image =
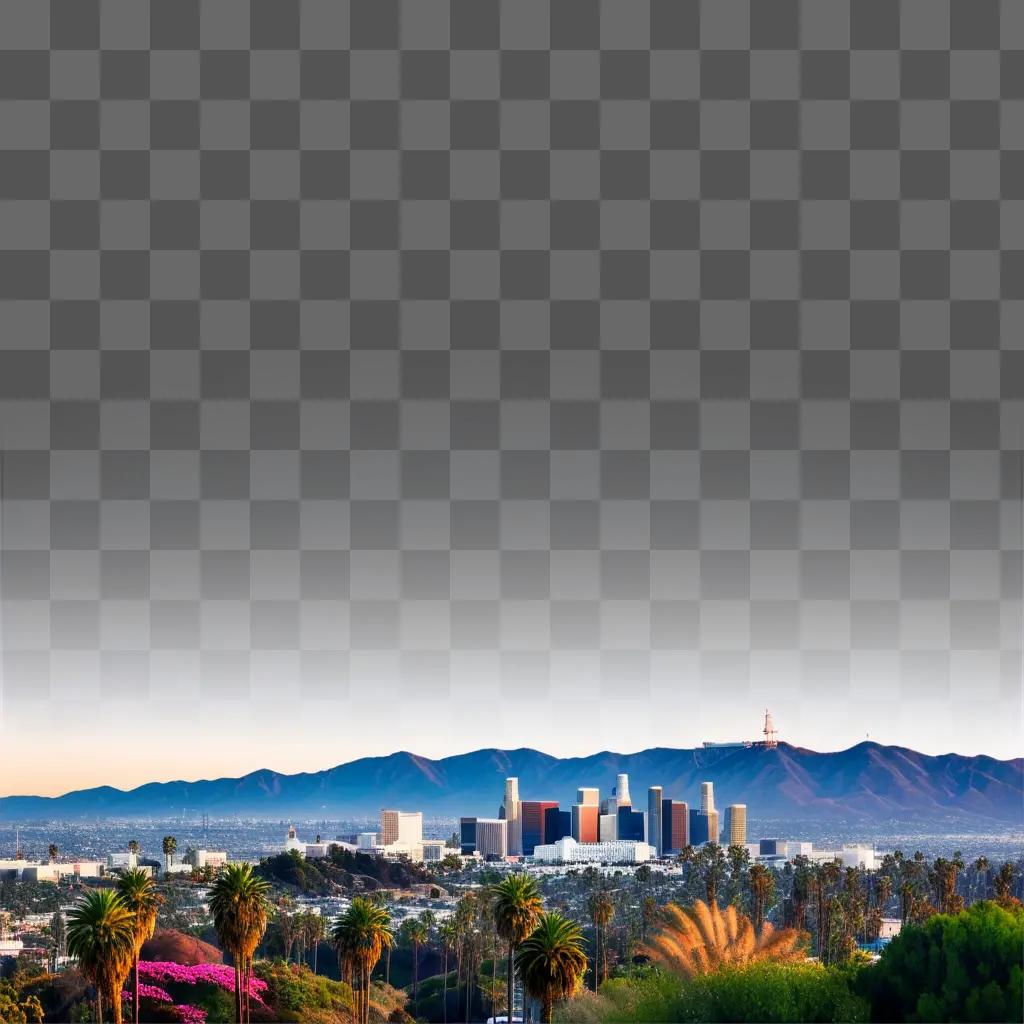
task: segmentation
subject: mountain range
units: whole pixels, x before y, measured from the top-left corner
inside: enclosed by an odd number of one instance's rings
[[[663,785],[665,796],[696,804],[702,780],[714,782],[716,806],[745,802],[751,817],[829,821],[894,820],[917,822],[957,819],[977,826],[1024,827],[1024,759],[1000,760],[985,756],[925,755],[906,748],[863,742],[843,751],[819,752],[782,743],[772,750],[757,746],[684,749],[658,747],[630,754],[603,751],[586,757],[560,758],[531,749],[484,749],[434,760],[403,751],[386,756],[363,758],[318,772],[289,775],[263,769],[238,778],[151,783],[126,791],[107,786],[76,791],[57,797],[15,796],[0,798],[0,821],[90,821],[106,819],[168,819],[184,813],[277,820],[288,818],[344,819],[375,815],[382,806],[421,810],[428,815],[497,817],[506,776],[518,776],[521,798],[558,800],[564,808],[574,802],[577,786],[599,786],[603,797],[611,792],[617,773],[628,772],[634,805],[645,809],[648,785]]]

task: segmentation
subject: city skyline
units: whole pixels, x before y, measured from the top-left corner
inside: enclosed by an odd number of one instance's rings
[[[427,758],[433,762],[459,758],[483,751],[500,750],[513,752],[525,749],[564,760],[593,757],[603,753],[624,757],[654,749],[671,750],[700,750],[706,745],[727,747],[744,745],[757,749],[775,745],[779,731],[775,729],[768,745],[752,731],[746,736],[739,731],[689,744],[653,744],[633,750],[589,747],[580,751],[562,754],[526,743],[505,747],[471,745],[463,750],[444,750],[434,756],[422,750],[395,749],[349,757],[342,760],[309,764],[290,770],[262,759],[250,769],[239,769],[233,753],[220,749],[220,761],[212,760],[212,764],[222,763],[226,766],[222,772],[184,773],[171,770],[161,776],[159,768],[150,775],[145,775],[144,766],[153,760],[135,760],[133,769],[140,774],[138,781],[113,781],[104,774],[103,764],[92,765],[92,775],[80,765],[74,771],[79,782],[71,788],[62,788],[58,781],[67,778],[75,755],[71,750],[58,751],[45,765],[57,787],[49,792],[42,788],[14,788],[0,792],[0,798],[11,796],[57,797],[89,788],[109,786],[122,791],[132,790],[150,783],[198,782],[220,778],[243,777],[255,772],[268,771],[284,776],[296,776],[327,771],[369,759],[387,758],[404,752],[416,758]],[[829,750],[823,747],[797,743],[783,735],[781,742],[817,754],[840,753],[855,747],[864,740]],[[966,757],[985,756],[1004,761],[1018,761],[1022,755],[1012,755],[1004,758],[980,750],[974,755],[960,751],[918,751],[921,755],[934,756],[951,753]],[[46,779],[46,773],[29,764],[24,776],[29,779]],[[875,736],[869,740],[883,747],[907,748],[906,744],[887,744]],[[602,798],[602,803],[617,803],[613,786]],[[584,785],[576,795],[594,792],[589,785]],[[517,808],[521,803],[517,789],[512,791]],[[15,777],[13,773],[3,777],[4,784],[9,785],[8,779]],[[138,748],[132,747],[128,749],[138,757]],[[620,774],[619,779],[628,779],[628,774]],[[504,816],[504,800],[500,812]]]

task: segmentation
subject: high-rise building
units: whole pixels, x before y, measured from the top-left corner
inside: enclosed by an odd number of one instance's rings
[[[653,786],[648,788],[648,807],[646,823],[646,842],[655,848],[657,857],[663,856],[664,846],[662,808],[663,802],[663,788],[659,786]]]
[[[518,777],[508,777],[505,782],[504,800],[501,806],[499,817],[507,821],[507,844],[508,854],[513,856],[522,854],[521,805],[519,797]]]
[[[556,806],[547,809],[544,814],[544,844],[551,844],[564,837],[572,835],[572,815],[570,811],[562,811]]]
[[[695,846],[710,842],[717,842],[719,831],[719,816],[717,811],[704,812],[703,810],[691,809],[689,813],[689,843]]]
[[[682,850],[689,842],[689,827],[688,806],[686,802],[664,799],[662,803],[662,816],[663,854],[676,853]]]
[[[477,850],[484,859],[501,860],[507,856],[507,821],[500,819],[482,819],[478,818],[476,824],[476,836]]]
[[[629,787],[628,774],[624,773],[619,773],[617,777],[615,792],[617,807],[627,806],[631,806],[631,800],[629,792]]]
[[[727,845],[746,845],[746,804],[735,804],[727,806],[724,817],[723,843]]]
[[[599,833],[599,806],[590,804],[579,803],[572,805],[571,818],[572,837],[579,843],[594,843],[598,841]]]
[[[582,787],[577,789],[577,799],[572,808],[572,836],[577,842],[584,843],[598,842],[599,832],[599,790],[595,787]]]
[[[599,842],[603,843],[616,841],[618,838],[618,817],[617,813],[602,813],[599,817]]]
[[[471,855],[477,850],[477,819],[474,817],[462,817],[460,820],[460,852],[464,855]]]
[[[617,813],[617,839],[638,842],[645,842],[645,816],[643,812],[633,810],[631,806],[619,806]]]
[[[462,855],[469,855],[477,851],[483,859],[503,859],[507,854],[507,822],[503,819],[489,819],[463,816],[460,820],[460,845]]]
[[[412,846],[422,843],[422,812],[405,812],[389,809],[381,809],[381,845],[386,846],[395,844]]]
[[[714,802],[713,783],[709,781],[701,782],[701,805],[700,809],[702,813],[707,814],[715,810]]]
[[[558,808],[558,801],[521,801],[519,807],[521,827],[521,853],[527,856],[532,855],[535,846],[545,842],[544,830],[545,812],[550,808]]]

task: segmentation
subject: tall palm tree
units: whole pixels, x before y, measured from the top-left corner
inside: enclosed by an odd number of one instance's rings
[[[114,1024],[122,1024],[121,994],[123,985],[131,969],[135,947],[134,917],[114,890],[91,890],[84,895],[68,913],[67,944],[68,954],[78,960],[80,970],[94,984],[97,994],[97,1021],[102,1024],[105,1001],[111,1006]]]
[[[749,868],[749,882],[753,906],[753,923],[755,932],[760,933],[764,924],[766,908],[774,896],[775,886],[775,877],[772,871],[760,864],[755,864]]]
[[[518,956],[524,989],[528,994],[541,1001],[541,1024],[550,1024],[555,1002],[569,998],[580,989],[587,967],[582,934],[578,925],[556,912],[541,913],[534,931],[519,945]]]
[[[352,986],[356,1012],[360,1024],[369,1024],[369,995],[371,974],[385,948],[390,948],[394,941],[390,926],[390,917],[386,909],[364,898],[356,897],[342,916],[336,922],[332,931],[332,941],[338,953],[339,965],[342,975]]]
[[[266,929],[270,908],[267,896],[269,889],[268,883],[254,874],[249,864],[227,864],[213,883],[209,903],[214,925],[222,946],[231,953],[235,965],[236,1011],[237,1020],[244,1023],[248,1018],[249,1010],[248,990],[252,956]]]
[[[409,945],[412,951],[413,969],[413,1016],[417,1016],[418,1008],[418,965],[420,948],[427,942],[429,935],[427,926],[422,920],[412,919],[407,919],[402,925],[400,933],[405,942]]]
[[[162,845],[162,849],[165,859],[165,873],[169,873],[171,863],[173,856],[177,849],[177,840],[173,835],[163,836]]]
[[[986,886],[987,874],[989,867],[989,859],[983,855],[975,860],[974,865],[976,880],[978,888],[982,897],[984,896]]]
[[[449,951],[457,945],[458,939],[457,929],[454,920],[448,919],[439,926],[438,931],[442,948],[443,960],[443,1022],[447,1024],[447,1013],[448,969],[448,961]]]
[[[325,924],[324,919],[320,914],[312,913],[306,913],[304,923],[304,940],[313,950],[313,973],[317,974],[318,960],[318,948],[325,935]]]
[[[499,935],[508,944],[507,987],[508,1023],[512,1024],[513,1017],[515,954],[516,948],[534,931],[543,909],[543,901],[535,880],[524,874],[513,874],[493,886],[490,893],[496,929]]]
[[[683,909],[671,902],[663,908],[661,928],[650,942],[640,947],[643,953],[673,972],[687,978],[706,973],[724,964],[742,964],[757,960],[793,962],[804,957],[803,951],[798,949],[799,933],[794,929],[786,929],[776,932],[770,923],[764,922],[760,934],[756,934],[751,920],[730,904],[723,913],[714,902],[709,905],[698,899],[691,908]]]
[[[161,898],[157,893],[149,873],[141,868],[128,870],[118,881],[117,889],[122,901],[133,916],[134,946],[132,969],[132,1011],[134,1024],[139,1024],[139,980],[138,965],[142,946],[154,933],[158,910]]]
[[[56,861],[59,851],[57,844],[51,842],[48,847],[48,857],[50,864]]]
[[[128,852],[133,854],[138,855],[140,851],[140,843],[136,840],[132,839],[127,843]]]
[[[588,902],[588,911],[595,930],[594,992],[607,978],[607,928],[614,916],[615,906],[610,894],[605,890],[593,892]]]

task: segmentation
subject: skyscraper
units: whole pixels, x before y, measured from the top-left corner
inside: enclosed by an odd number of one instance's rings
[[[714,802],[713,783],[709,781],[701,782],[701,813],[707,814],[715,810]]]
[[[582,843],[598,842],[599,832],[599,806],[578,803],[573,805],[571,813],[571,834],[576,841]]]
[[[413,846],[422,843],[422,812],[405,812],[389,809],[381,809],[381,844],[385,846],[396,844]]]
[[[631,800],[629,790],[629,785],[628,774],[624,773],[617,774],[617,781],[615,791],[615,795],[617,807],[627,806],[631,806]]]
[[[701,806],[699,810],[693,809],[689,811],[689,843],[694,846],[709,842],[717,842],[719,837],[719,814],[714,808],[713,786],[711,782],[702,782],[701,787]]]
[[[727,807],[725,811],[724,820],[723,842],[727,845],[744,845],[746,841],[746,804],[734,804]]]
[[[658,857],[663,855],[664,848],[663,825],[663,788],[659,786],[653,786],[648,789],[648,807],[646,825],[646,840],[648,844],[654,847]]]
[[[521,855],[522,851],[521,806],[519,796],[518,777],[508,777],[505,782],[504,800],[498,816],[506,821],[507,839],[507,851],[510,856]]]
[[[521,853],[526,856],[532,855],[535,846],[545,843],[544,825],[545,821],[545,812],[551,808],[558,808],[558,801],[522,801],[519,806],[521,830]]]
[[[686,802],[664,799],[662,803],[662,813],[663,855],[680,852],[689,842],[689,810]]]
[[[570,811],[563,811],[557,806],[545,809],[544,818],[544,829],[543,844],[552,844],[562,838],[572,835],[572,815]]]
[[[630,805],[618,806],[617,815],[617,839],[641,842],[645,842],[645,817],[642,811],[634,811]]]

